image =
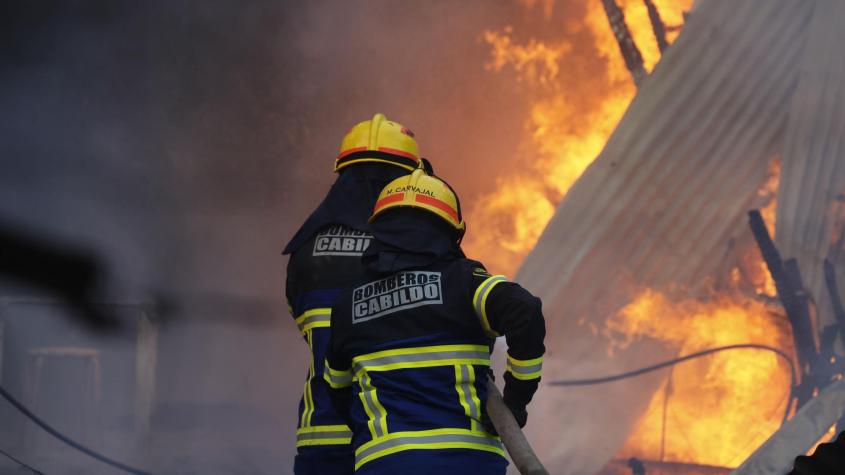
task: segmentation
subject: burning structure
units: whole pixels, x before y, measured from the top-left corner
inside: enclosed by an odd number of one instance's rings
[[[804,370],[818,357],[820,340],[827,341],[827,359],[835,359],[833,345],[836,320],[822,264],[828,258],[829,274],[842,264],[843,192],[845,188],[845,161],[841,156],[841,138],[845,133],[845,96],[841,78],[844,62],[834,51],[843,38],[839,24],[845,13],[840,2],[820,0],[811,2],[767,1],[721,2],[701,0],[692,7],[682,33],[647,78],[635,61],[627,63],[641,88],[599,154],[566,193],[518,273],[518,279],[544,299],[551,341],[546,377],[551,380],[626,371],[668,355],[686,354],[713,346],[742,343],[763,344],[791,352],[794,346]],[[736,467],[778,428],[792,398],[788,364],[772,352],[738,351],[714,356],[649,377],[598,388],[548,389],[539,396],[543,421],[531,428],[553,472],[593,474],[615,455],[729,468]],[[764,209],[782,254],[795,258],[806,283],[798,288],[813,303],[805,327],[790,326],[782,310],[773,304],[773,284],[746,223],[747,210]],[[630,47],[620,39],[623,54]]]

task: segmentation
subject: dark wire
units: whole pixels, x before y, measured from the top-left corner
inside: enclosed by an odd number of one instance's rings
[[[54,437],[66,444],[106,464],[134,475],[153,475],[148,472],[143,471],[126,465],[109,458],[76,442],[68,437],[62,434],[39,418],[21,403],[17,400],[0,385],[0,395],[33,422]]]
[[[0,454],[1,454],[13,461],[19,465],[31,471],[36,474],[41,475],[45,475],[44,473],[38,470],[19,460],[10,454],[0,449]]]
[[[731,350],[744,349],[752,349],[768,351],[772,352],[779,356],[789,364],[791,380],[790,387],[790,396],[796,385],[796,375],[795,366],[791,356],[779,349],[770,346],[759,344],[736,344],[713,348],[694,353],[631,371],[610,376],[595,378],[563,380],[552,381],[548,385],[555,386],[578,386],[603,384],[638,376],[664,368],[719,352]],[[782,424],[787,420],[791,405],[791,399],[787,401],[785,413],[782,420]]]
[[[713,348],[669,360],[635,370],[606,377],[552,381],[548,385],[555,386],[578,386],[603,384],[638,376],[687,361],[723,351],[742,349],[755,349],[773,352],[789,363],[791,380],[790,391],[795,387],[796,376],[794,363],[791,357],[782,350],[765,345],[757,344],[737,344]],[[127,466],[102,455],[77,443],[54,429],[36,416],[0,386],[0,395],[21,412],[48,433],[70,446],[106,464],[135,475],[152,475],[147,472]],[[3,454],[37,473],[42,474],[5,453]],[[783,421],[787,418],[790,406],[788,401]]]

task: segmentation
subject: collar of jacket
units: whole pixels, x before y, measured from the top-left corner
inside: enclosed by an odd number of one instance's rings
[[[376,199],[383,188],[392,180],[409,172],[396,166],[373,163],[361,163],[343,169],[322,202],[306,220],[283,250],[283,254],[290,254],[296,251],[320,229],[331,224],[341,224],[360,231],[368,231],[367,221],[372,212]]]
[[[455,239],[455,232],[440,218],[428,212],[414,209],[400,208],[387,211],[373,222],[370,229],[375,239],[364,254],[362,259],[368,270],[380,273],[392,273],[407,269],[428,267],[438,262],[463,258],[464,254]]]

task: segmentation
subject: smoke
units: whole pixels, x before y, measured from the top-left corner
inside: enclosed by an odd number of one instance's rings
[[[172,318],[160,322],[152,439],[146,451],[112,441],[100,446],[150,469],[170,473],[286,473],[292,462],[295,413],[306,366],[306,350],[285,310],[283,244],[322,197],[333,179],[330,169],[341,136],[351,125],[380,111],[414,129],[424,154],[468,202],[488,189],[517,152],[527,105],[509,77],[492,75],[483,68],[489,52],[479,36],[484,29],[527,18],[520,5],[484,2],[344,2],[340,1],[278,2],[192,1],[124,2],[4,2],[0,9],[0,218],[18,228],[95,252],[105,264],[109,279],[104,298],[124,303],[164,298]],[[74,344],[102,348],[104,397],[117,415],[103,422],[106,433],[131,438],[132,425],[120,419],[131,416],[135,351],[134,332],[108,338],[70,329],[61,312],[7,308],[0,317],[6,324],[2,385],[22,395],[26,353],[36,347]],[[43,375],[65,374],[40,401],[47,417],[74,411],[81,400],[72,376],[78,370],[58,364]],[[104,469],[67,451],[46,458],[37,444],[34,452],[46,473],[76,465],[89,474]],[[0,442],[23,450],[17,431],[24,426],[20,416],[5,407],[0,408]],[[31,296],[35,290],[0,282],[3,297]],[[74,432],[73,420],[56,420],[58,427]],[[120,314],[133,332],[136,313]]]

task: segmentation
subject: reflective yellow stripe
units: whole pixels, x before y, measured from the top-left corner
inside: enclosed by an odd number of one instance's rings
[[[489,323],[486,311],[486,301],[490,292],[497,284],[508,281],[504,275],[494,275],[483,281],[476,289],[473,299],[473,306],[476,313],[480,319],[483,329],[489,336],[496,337],[500,336],[497,332],[492,329]]]
[[[315,308],[304,312],[298,317],[295,320],[301,332],[303,333],[313,328],[325,328],[330,327],[331,312],[331,308]]]
[[[511,373],[516,378],[522,380],[529,380],[541,377],[543,357],[527,360],[518,360],[508,355],[507,360],[507,366],[506,371]]]
[[[455,386],[459,396],[459,400],[466,413],[471,419],[470,429],[440,429],[433,431],[407,432],[408,440],[388,443],[370,451],[366,449],[361,458],[360,465],[371,459],[410,448],[434,449],[439,448],[473,448],[490,451],[501,451],[501,445],[491,447],[489,443],[490,436],[484,432],[477,430],[481,411],[481,404],[474,386],[475,372],[473,365],[489,366],[489,347],[485,345],[455,344],[385,350],[355,357],[352,361],[354,376],[358,380],[361,390],[359,396],[369,419],[368,424],[372,438],[371,442],[380,442],[395,440],[388,433],[386,409],[381,405],[369,374],[372,371],[387,371],[398,369],[444,366],[455,366],[456,376]],[[440,438],[424,439],[429,435],[436,435]],[[358,450],[373,446],[368,443]],[[498,445],[496,438],[491,440]]]
[[[474,432],[469,430],[450,428],[420,431],[397,432],[365,443],[356,450],[356,470],[369,461],[394,453],[406,450],[415,449],[431,450],[436,449],[472,449],[496,453],[504,457],[504,452],[499,439],[483,432]]]
[[[473,419],[472,420],[471,429],[475,431],[479,430],[478,424],[480,424],[482,404],[478,396],[475,384],[476,378],[474,366],[467,366],[472,384],[469,384],[470,399],[474,405],[476,411],[472,415]],[[486,375],[485,377],[485,385],[486,383]]]
[[[296,431],[297,438],[296,447],[322,445],[343,445],[351,443],[352,433],[350,429],[344,425],[325,425],[321,426],[313,426],[305,428],[301,428]]]
[[[369,419],[367,423],[373,439],[388,435],[386,420],[387,412],[378,400],[375,387],[372,386],[371,379],[367,374],[363,374],[359,379],[359,383],[361,388],[359,395]]]
[[[472,431],[477,431],[480,418],[480,402],[477,396],[474,384],[475,382],[475,374],[473,366],[469,365],[455,365],[455,378],[456,380],[455,387],[459,397],[459,401],[464,410],[465,415],[470,419],[470,427]]]
[[[309,329],[305,333],[306,339],[311,353],[308,377],[305,384],[303,398],[304,407],[303,408],[303,413],[301,414],[300,427],[309,427],[311,416],[313,413],[314,404],[312,390],[310,384],[315,372],[313,358],[312,333]]]
[[[353,378],[351,370],[336,370],[330,367],[327,359],[324,364],[324,369],[323,378],[331,387],[337,389],[351,386]]]
[[[434,346],[407,348],[382,351],[354,357],[352,363],[356,378],[368,371],[389,371],[395,369],[456,365],[478,365],[489,366],[489,348],[484,345],[440,345]]]
[[[459,401],[464,410],[465,415],[469,418],[471,413],[468,391],[465,391],[465,385],[464,376],[466,372],[464,365],[455,365],[455,388],[459,398]]]

